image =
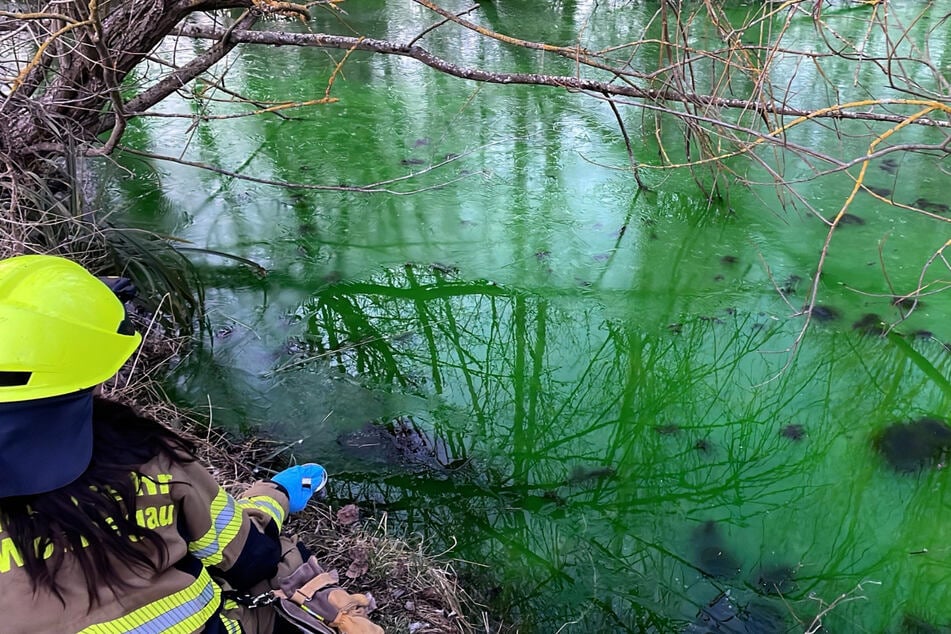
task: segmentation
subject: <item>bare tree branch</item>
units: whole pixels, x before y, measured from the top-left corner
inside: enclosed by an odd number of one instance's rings
[[[180,68],[162,78],[159,82],[130,101],[126,105],[126,110],[131,113],[142,112],[158,103],[206,71],[214,64],[226,56],[239,43],[230,36],[235,30],[248,28],[258,20],[258,14],[247,10],[229,29],[223,31],[215,44],[204,53],[198,56]],[[107,129],[111,122],[105,121],[102,129]]]
[[[237,43],[283,46],[287,45],[342,49],[352,49],[412,58],[443,73],[465,79],[488,83],[538,85],[609,95],[630,97],[652,101],[667,101],[724,108],[732,108],[788,116],[872,121],[899,123],[905,120],[906,116],[862,111],[853,111],[838,106],[817,111],[766,103],[672,90],[657,90],[569,76],[496,72],[458,65],[434,55],[424,48],[383,40],[324,34],[297,33],[270,31],[251,31],[236,29],[230,33],[230,39]],[[224,30],[195,25],[186,25],[175,32],[190,37],[219,40],[224,36]],[[951,128],[951,120],[924,118],[915,120],[915,125]],[[902,100],[887,99],[878,102],[883,105],[906,103]]]

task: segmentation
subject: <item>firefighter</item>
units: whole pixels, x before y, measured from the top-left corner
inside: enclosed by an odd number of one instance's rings
[[[124,405],[97,396],[97,387],[115,374],[142,342],[129,322],[122,302],[105,283],[71,260],[53,256],[29,255],[0,260],[0,615],[4,634],[193,634],[272,634],[277,626],[273,609],[248,610],[222,598],[224,590],[239,593],[259,590],[283,568],[285,573],[307,558],[280,531],[288,514],[302,509],[327,479],[320,465],[297,465],[255,484],[234,499],[195,458],[194,447],[187,439]]]

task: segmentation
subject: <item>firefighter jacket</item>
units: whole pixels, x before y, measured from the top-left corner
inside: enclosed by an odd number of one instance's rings
[[[241,625],[222,614],[222,582],[242,590],[274,575],[281,555],[279,533],[288,509],[288,499],[283,489],[273,482],[257,482],[236,499],[219,486],[211,474],[197,462],[175,462],[162,454],[140,467],[137,477],[136,523],[158,532],[168,549],[167,564],[157,574],[116,564],[131,588],[117,593],[103,586],[99,602],[90,602],[83,574],[76,562],[66,556],[60,569],[53,571],[63,591],[62,600],[41,588],[34,594],[28,576],[22,568],[22,558],[9,537],[0,529],[0,634],[190,634],[195,633],[240,634]]]

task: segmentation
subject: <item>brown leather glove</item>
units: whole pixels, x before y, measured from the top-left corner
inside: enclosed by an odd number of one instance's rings
[[[330,626],[338,628],[342,634],[383,634],[384,630],[367,618],[368,613],[376,609],[376,603],[371,594],[352,594],[339,587],[331,587],[320,591],[313,597],[311,604],[322,614],[328,615],[333,614],[333,618],[326,618]]]
[[[378,607],[371,594],[352,594],[334,584],[338,582],[337,570],[325,572],[313,556],[312,557],[293,573],[281,580],[281,590],[274,593],[283,599],[278,604],[280,610],[295,623],[309,625],[313,631],[323,631],[325,624],[335,627],[343,634],[384,634],[384,629],[370,621],[366,616]]]
[[[359,616],[354,616],[341,612],[337,619],[329,624],[335,627],[343,634],[384,634],[383,628],[377,625],[365,617]]]

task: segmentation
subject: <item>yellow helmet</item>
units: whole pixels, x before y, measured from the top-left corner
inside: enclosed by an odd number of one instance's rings
[[[77,263],[61,257],[42,255],[27,255],[0,260],[0,403],[17,402],[63,395],[95,386],[113,376],[138,347],[142,339],[127,322],[123,304],[106,285]]]

